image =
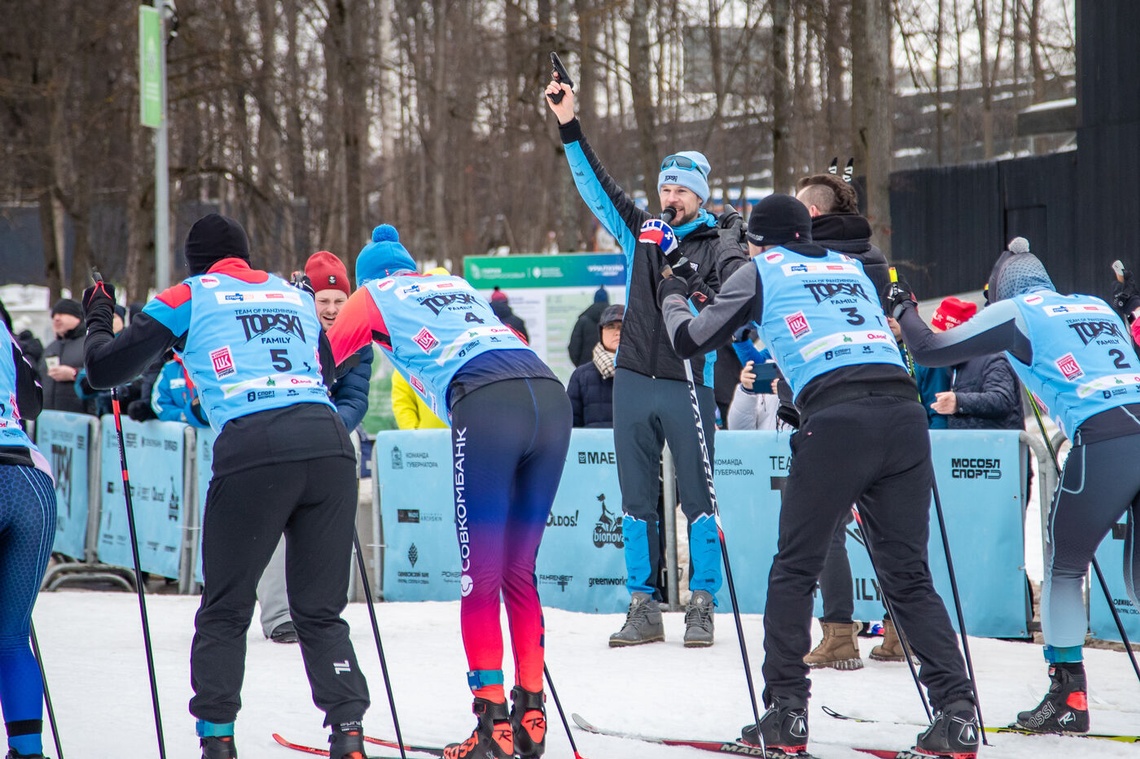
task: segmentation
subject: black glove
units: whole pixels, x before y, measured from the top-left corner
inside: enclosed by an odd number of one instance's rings
[[[86,320],[90,326],[93,320],[101,325],[105,323],[108,329],[111,329],[115,302],[115,290],[113,285],[105,281],[100,281],[84,290],[82,300]]]
[[[131,402],[127,408],[127,414],[133,421],[143,422],[156,419],[158,418],[156,414],[148,401],[139,399]]]
[[[884,292],[884,298],[887,308],[887,314],[897,320],[907,308],[918,307],[911,287],[904,281],[890,282]]]
[[[304,291],[315,297],[315,291],[311,281],[304,271],[294,271],[291,276],[290,284],[295,287]]]
[[[1131,272],[1126,270],[1123,275],[1124,282],[1117,281],[1113,285],[1112,305],[1126,320],[1130,325],[1134,319],[1133,313],[1140,305],[1140,291]]]

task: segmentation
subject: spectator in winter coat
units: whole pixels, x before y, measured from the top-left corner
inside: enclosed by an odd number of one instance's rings
[[[599,325],[600,341],[595,344],[591,361],[578,367],[572,374],[567,387],[573,413],[573,426],[591,428],[613,428],[613,392],[614,360],[620,341],[622,321],[624,314],[624,305],[616,304],[607,307],[601,316]]]
[[[568,346],[569,357],[576,368],[592,361],[594,348],[599,339],[599,323],[602,313],[609,305],[609,294],[601,285],[594,294],[594,303],[580,314],[573,328]]]
[[[167,360],[153,386],[151,401],[152,410],[160,421],[179,421],[198,428],[204,428],[209,426],[193,383],[176,353],[169,351]]]
[[[52,326],[56,339],[45,348],[38,369],[44,397],[43,409],[80,413],[94,414],[94,402],[81,399],[76,392],[75,381],[83,364],[84,332],[85,324],[82,306],[76,300],[60,299],[51,310]]]
[[[394,416],[398,429],[431,429],[445,428],[449,426],[435,415],[398,371],[392,373],[391,402]]]
[[[529,335],[524,321],[514,313],[509,304],[508,296],[496,285],[490,298],[491,309],[504,325],[508,326],[526,342],[529,343]]]
[[[1024,416],[1020,393],[1021,386],[1008,361],[1002,354],[996,353],[969,359],[952,367],[951,385],[949,390],[937,393],[935,402],[929,405],[933,410],[947,419],[948,429],[996,429],[1019,430],[1024,429]],[[977,304],[949,296],[940,304],[931,321],[932,331],[939,333],[963,324],[977,313]]]

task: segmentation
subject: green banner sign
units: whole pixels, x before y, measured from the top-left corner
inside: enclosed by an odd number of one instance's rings
[[[150,6],[139,6],[139,81],[140,121],[143,126],[157,128],[161,126],[163,118],[162,87],[162,50],[161,46],[162,26],[159,10]]]

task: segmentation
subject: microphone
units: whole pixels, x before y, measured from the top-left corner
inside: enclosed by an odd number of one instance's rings
[[[662,210],[659,218],[668,224],[671,224],[677,213],[676,209],[672,207],[667,207]]]

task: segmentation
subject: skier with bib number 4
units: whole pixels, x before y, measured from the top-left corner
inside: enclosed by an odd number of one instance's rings
[[[973,690],[945,606],[933,587],[927,556],[930,499],[933,475],[926,414],[889,329],[875,289],[859,261],[813,244],[809,210],[792,196],[772,195],[759,202],[749,218],[747,237],[752,263],[733,274],[712,301],[692,297],[695,287],[673,267],[664,272],[657,291],[667,331],[678,355],[685,358],[729,342],[737,328],[754,324],[791,387],[802,424],[790,439],[793,458],[780,509],[778,548],[769,576],[764,617],[764,703],[767,709],[758,723],[743,728],[741,741],[765,748],[770,757],[804,755],[808,744],[809,666],[803,661],[811,646],[812,592],[822,570],[833,533],[857,501],[881,584],[922,665],[919,677],[936,712],[933,724],[918,737],[915,748],[898,756],[972,759],[977,753],[979,733]],[[690,298],[700,311],[695,317],[690,309]]]
[[[1004,351],[1014,371],[1034,396],[1034,403],[1053,418],[1073,443],[1054,495],[1045,544],[1041,615],[1050,686],[1039,706],[1019,713],[1014,727],[1042,733],[1084,733],[1090,729],[1083,651],[1087,622],[1083,592],[1089,565],[1103,538],[1127,511],[1129,531],[1124,543],[1125,586],[1133,604],[1140,607],[1140,545],[1135,532],[1140,516],[1140,469],[1135,464],[1140,448],[1140,363],[1123,322],[1104,300],[1081,294],[1059,295],[1042,262],[1030,252],[1028,240],[1018,237],[1011,241],[994,266],[988,283],[989,306],[966,323],[942,334],[933,334],[918,315],[912,293],[903,282],[889,287],[888,299],[916,361],[931,366],[948,366],[976,356]],[[1128,302],[1118,298],[1122,311]]]
[[[455,520],[460,553],[461,629],[469,667],[467,677],[478,722],[470,737],[443,750],[444,759],[536,759],[544,753],[546,726],[543,687],[545,630],[535,577],[536,557],[568,451],[572,419],[571,404],[558,378],[512,329],[500,322],[492,308],[464,279],[446,275],[419,275],[394,226],[379,225],[356,261],[358,289],[348,300],[328,335],[338,362],[374,340],[435,415],[451,423]],[[511,708],[508,712],[504,685],[500,598],[505,602],[516,669]]]

